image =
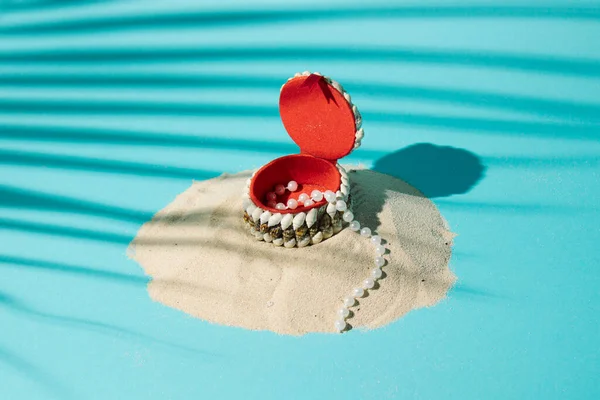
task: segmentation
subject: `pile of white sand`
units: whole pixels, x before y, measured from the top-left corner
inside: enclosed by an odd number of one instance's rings
[[[289,249],[258,241],[249,234],[242,218],[241,193],[250,171],[195,183],[141,228],[131,245],[129,253],[152,278],[147,289],[154,300],[210,322],[256,330],[269,330],[282,334],[300,335],[311,332],[335,332],[333,323],[343,298],[364,280],[374,266],[374,250],[369,241],[347,228],[318,245]],[[350,171],[352,206],[357,220],[383,236],[390,253],[385,256],[390,262],[383,268],[384,276],[353,309],[355,315],[347,321],[353,327],[377,328],[394,321],[413,309],[434,305],[443,298],[456,279],[448,267],[453,235],[445,227],[445,223],[434,205],[414,188],[397,178],[367,170]]]

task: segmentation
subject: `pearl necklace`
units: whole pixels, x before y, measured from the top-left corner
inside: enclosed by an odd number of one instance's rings
[[[371,243],[375,246],[375,268],[372,269],[369,277],[362,282],[360,287],[354,288],[351,294],[343,299],[343,307],[337,310],[337,316],[334,323],[335,328],[339,332],[343,332],[347,327],[347,321],[350,317],[350,308],[356,305],[357,299],[362,298],[368,290],[372,290],[375,286],[375,282],[381,278],[383,274],[381,268],[387,263],[383,256],[386,252],[386,248],[382,243],[382,238],[378,235],[372,235],[371,229],[367,227],[361,227],[360,221],[354,220],[353,212],[347,209],[347,203],[343,200],[338,200],[335,192],[328,190],[324,192],[317,190],[313,190],[310,197],[305,193],[300,194],[297,200],[293,199],[289,199],[286,205],[280,202],[276,202],[278,196],[283,195],[287,189],[291,192],[297,191],[298,185],[296,181],[291,181],[286,185],[279,184],[274,187],[273,192],[269,192],[266,196],[270,207],[281,210],[298,208],[298,200],[307,207],[325,198],[329,204],[333,204],[338,211],[345,211],[342,217],[344,221],[349,223],[350,229],[355,232],[359,232],[362,237],[369,238]]]

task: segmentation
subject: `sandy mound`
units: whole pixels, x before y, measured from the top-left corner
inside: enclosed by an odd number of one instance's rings
[[[257,241],[247,231],[241,217],[241,192],[250,171],[195,183],[141,228],[130,248],[130,254],[153,279],[148,286],[149,295],[156,301],[211,322],[257,330],[270,330],[278,333],[297,335],[313,332],[334,332],[335,311],[342,305],[341,299],[368,276],[373,266],[374,250],[368,240],[347,229],[315,246],[288,249]],[[446,229],[444,221],[433,204],[410,185],[390,176],[366,170],[350,171],[353,211],[361,224],[375,229],[387,242],[390,252],[383,279],[352,309],[355,315],[347,321],[354,327],[376,328],[392,322],[413,309],[433,305],[442,299],[456,279],[448,267],[453,235]]]

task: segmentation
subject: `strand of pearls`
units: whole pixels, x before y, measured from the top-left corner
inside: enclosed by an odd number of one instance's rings
[[[386,252],[386,248],[382,243],[382,238],[378,235],[372,235],[371,229],[367,227],[362,227],[358,220],[354,220],[354,214],[350,211],[346,211],[343,216],[344,221],[349,222],[351,231],[359,232],[362,237],[369,238],[371,243],[375,247],[374,251],[375,255],[374,260],[375,267],[370,272],[370,276],[363,281],[360,286],[353,289],[351,294],[343,299],[343,307],[337,310],[337,316],[334,325],[337,331],[341,332],[345,330],[347,326],[347,320],[350,316],[350,312],[349,308],[355,306],[357,298],[362,298],[366,293],[366,291],[373,289],[376,281],[380,279],[383,274],[382,267],[387,263],[383,256]]]
[[[287,185],[279,184],[275,186],[272,192],[268,192],[266,196],[267,200],[267,205],[278,210],[295,209],[301,204],[305,207],[309,207],[313,205],[317,202],[322,201],[324,197],[329,203],[333,203],[338,211],[345,211],[347,207],[346,202],[341,199],[337,199],[337,194],[330,190],[323,192],[319,190],[313,190],[310,195],[303,193],[299,194],[298,199],[288,199],[287,204],[281,202],[277,202],[279,196],[283,195],[286,190],[293,192],[297,191],[298,187],[298,183],[295,181],[290,181]]]
[[[273,191],[266,194],[268,205],[279,210],[292,209],[296,209],[301,202],[306,208],[325,198],[328,203],[333,205],[337,211],[343,211],[343,220],[348,223],[351,230],[357,232],[363,237],[369,239],[374,248],[374,262],[375,266],[370,272],[370,276],[363,281],[360,286],[353,289],[351,294],[343,299],[343,306],[337,310],[337,315],[334,324],[337,331],[342,332],[347,328],[347,321],[350,317],[350,308],[356,305],[357,299],[364,297],[367,291],[373,289],[377,280],[381,278],[383,274],[382,268],[387,263],[383,256],[386,252],[386,248],[382,243],[382,238],[378,235],[373,235],[370,227],[362,227],[359,221],[355,220],[353,212],[347,209],[347,203],[342,199],[338,199],[336,193],[330,190],[323,192],[317,190],[313,190],[310,196],[304,192],[299,195],[298,200],[292,199],[288,200],[287,205],[277,201],[278,196],[283,195],[287,189],[291,192],[298,190],[298,184],[294,181],[290,181],[287,185],[279,184],[275,186]]]

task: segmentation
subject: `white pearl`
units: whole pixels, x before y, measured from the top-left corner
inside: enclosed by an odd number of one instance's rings
[[[311,193],[311,198],[315,201],[317,202],[322,200],[323,198],[323,194],[321,191],[317,190],[313,190]]]
[[[384,255],[386,251],[385,247],[382,245],[377,245],[375,249],[376,254],[382,256],[380,255]]]
[[[287,207],[290,209],[296,209],[298,205],[298,204],[297,200],[293,199],[289,199],[287,202]]]
[[[350,307],[354,305],[355,303],[355,299],[352,297],[347,297],[345,298],[344,298],[343,302],[346,307]]]
[[[364,296],[364,290],[361,288],[355,288],[352,293],[355,298],[359,298],[363,296]]]
[[[381,244],[381,237],[378,235],[373,235],[370,240],[373,245],[377,246]]]
[[[341,318],[346,318],[348,317],[350,313],[348,309],[344,307],[345,308],[341,308],[337,311],[337,315]]]
[[[298,188],[298,184],[297,182],[292,180],[287,185],[287,189],[291,192],[295,192]]]
[[[305,201],[304,204],[305,207],[309,207],[315,204],[314,201],[313,201],[309,199],[310,200]]]
[[[375,265],[378,267],[383,267],[385,264],[385,259],[383,257],[379,256],[375,258]]]
[[[359,231],[360,229],[360,223],[357,221],[355,220],[350,223],[350,229],[353,231]]]
[[[266,197],[268,201],[272,201],[276,200],[277,196],[278,195],[274,192],[268,192],[266,196]]]
[[[277,203],[275,208],[278,210],[284,210],[288,207],[282,203]]]
[[[281,184],[277,184],[279,185],[276,185],[274,190],[277,195],[281,195],[285,193],[285,189],[287,189]]]
[[[336,320],[334,324],[335,327],[339,332],[343,331],[346,327],[347,323],[343,320]]]
[[[327,190],[324,194],[324,196],[327,202],[331,203],[336,201],[336,194],[330,190]]]
[[[339,211],[346,211],[347,207],[347,206],[346,202],[342,200],[338,200],[336,203],[336,209]]]
[[[310,199],[310,197],[305,193],[301,193],[298,198],[298,202],[303,204],[304,203]]]
[[[361,236],[365,237],[369,237],[371,235],[371,231],[370,228],[366,227],[363,227],[360,232]]]
[[[370,289],[374,287],[375,283],[373,279],[369,278],[368,278],[363,281],[363,288],[366,289]]]
[[[344,213],[342,217],[345,222],[351,222],[354,218],[354,214],[350,211],[349,210],[345,212]]]
[[[371,270],[371,275],[373,279],[380,279],[382,276],[382,270],[379,268],[375,268]]]

